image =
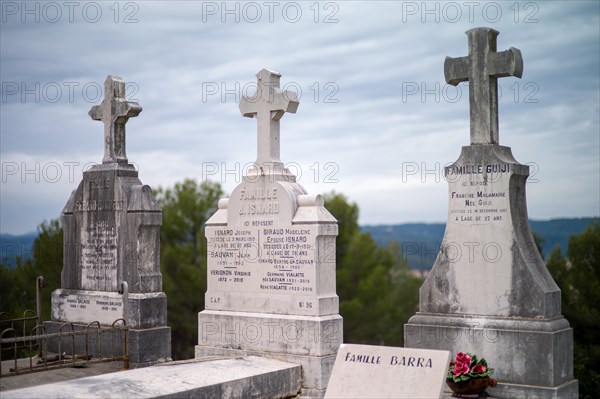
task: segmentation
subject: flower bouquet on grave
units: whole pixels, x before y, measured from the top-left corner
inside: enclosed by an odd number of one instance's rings
[[[456,356],[455,360],[451,362],[448,369],[447,384],[454,393],[453,396],[458,397],[469,394],[483,394],[488,387],[495,387],[497,382],[489,376],[495,371],[489,367],[485,358],[478,359],[476,355],[467,354],[460,352]]]

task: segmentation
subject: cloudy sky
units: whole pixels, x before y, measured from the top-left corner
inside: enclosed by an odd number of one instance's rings
[[[447,184],[442,175],[443,166],[457,159],[461,146],[469,144],[468,87],[464,82],[456,88],[444,82],[443,65],[445,56],[467,55],[466,29],[486,25],[499,31],[498,51],[514,47],[522,51],[524,62],[523,78],[500,78],[500,143],[511,147],[517,160],[532,167],[527,189],[529,216],[535,219],[600,215],[600,2],[397,2],[387,1],[273,2],[145,1],[118,2],[41,2],[1,1],[0,49],[1,107],[1,157],[0,232],[17,234],[33,231],[41,221],[58,217],[71,192],[80,183],[82,171],[103,158],[103,126],[87,115],[90,107],[101,102],[103,82],[109,73],[126,79],[129,100],[138,100],[144,112],[127,123],[127,154],[146,185],[167,187],[186,178],[219,180],[230,193],[245,167],[256,159],[256,121],[241,116],[237,105],[241,95],[254,93],[256,74],[263,67],[282,73],[281,84],[299,94],[300,106],[296,114],[286,114],[281,121],[281,157],[310,193],[339,191],[360,206],[361,224],[388,224],[410,222],[444,222],[447,214]]]

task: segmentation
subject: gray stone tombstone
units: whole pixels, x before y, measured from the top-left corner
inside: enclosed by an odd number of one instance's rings
[[[64,259],[60,288],[52,293],[52,322],[46,323],[47,329],[53,331],[66,322],[85,324],[96,322],[109,327],[116,319],[123,319],[129,330],[128,349],[131,367],[141,367],[171,358],[171,334],[167,322],[167,298],[162,289],[162,278],[159,259],[162,212],[153,197],[150,187],[142,184],[133,165],[128,162],[125,150],[125,125],[128,119],[136,116],[143,110],[138,104],[125,99],[125,82],[117,76],[107,76],[103,103],[92,107],[89,113],[92,119],[102,121],[104,125],[104,155],[102,164],[96,164],[83,173],[83,180],[72,193],[62,213],[62,224],[64,231]]]
[[[445,234],[436,262],[420,290],[420,310],[404,327],[406,347],[450,350],[453,356],[458,352],[469,352],[485,357],[494,370],[499,386],[487,389],[492,396],[506,398],[577,398],[579,385],[573,378],[573,334],[568,322],[561,314],[560,291],[548,271],[536,247],[528,222],[525,191],[529,167],[518,163],[514,158],[509,147],[499,145],[498,126],[497,77],[521,76],[523,67],[520,51],[514,48],[496,53],[497,31],[489,28],[476,28],[468,31],[469,57],[446,58],[445,67],[446,82],[455,85],[468,79],[470,96],[471,145],[463,147],[459,160],[444,169],[449,188],[449,212]]]
[[[258,156],[253,168],[248,171],[229,198],[220,200],[217,212],[205,223],[208,248],[206,310],[199,313],[199,339],[195,357],[260,355],[302,365],[303,396],[323,397],[338,348],[342,341],[342,320],[338,310],[339,301],[336,292],[335,241],[338,231],[337,221],[323,206],[321,195],[309,195],[284,166],[279,157],[279,120],[287,112],[295,113],[299,103],[294,93],[279,90],[280,74],[264,69],[257,74],[258,82],[256,95],[242,98],[240,109],[243,116],[256,117],[258,126]]]

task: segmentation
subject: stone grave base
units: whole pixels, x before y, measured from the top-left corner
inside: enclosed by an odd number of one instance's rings
[[[577,399],[578,385],[571,372],[573,359],[572,349],[573,333],[567,320],[561,316],[551,319],[488,317],[473,315],[455,315],[424,313],[420,312],[411,318],[404,328],[405,347],[449,350],[454,357],[457,352],[472,353],[485,358],[490,366],[496,370],[492,377],[498,380],[497,388],[488,388],[487,392],[493,397],[518,399],[522,398],[551,399]]]
[[[63,333],[70,333],[70,327],[63,324],[73,323],[74,331],[89,329],[110,327],[117,319],[124,319],[129,330],[127,346],[131,368],[142,367],[169,360],[171,356],[171,329],[167,325],[167,298],[163,292],[151,293],[132,293],[124,295],[114,292],[107,292],[61,289],[52,292],[52,321],[44,323],[46,333],[56,333],[62,328]],[[94,357],[109,357],[123,355],[121,332],[88,335],[87,353]],[[49,352],[73,354],[73,339],[66,336],[59,339],[53,339],[48,342]],[[77,335],[75,341],[75,354],[86,354],[86,341],[83,335]],[[116,323],[118,327],[123,323]]]
[[[171,360],[171,327],[162,326],[148,329],[128,329],[127,349],[129,356],[129,368],[136,368],[145,367]],[[85,335],[76,335],[74,341],[70,335],[59,338],[49,339],[47,343],[47,352],[52,353],[71,355],[74,353],[81,356],[87,353],[94,358],[107,358],[124,355],[123,334],[120,330],[112,333],[92,334],[87,335],[87,344]],[[59,321],[49,321],[44,323],[46,333],[57,333],[65,322]],[[73,324],[73,331],[82,331],[91,327],[81,324]],[[71,329],[63,327],[62,331],[66,334]]]
[[[94,291],[63,289],[58,289],[52,292],[52,308],[51,312],[52,320],[86,324],[98,321],[101,325],[111,325],[115,320],[123,318],[129,328],[149,328],[167,325],[167,300],[165,292],[145,293],[131,293],[124,295],[114,292]]]
[[[204,311],[199,314],[199,344],[195,349],[195,358],[204,358],[212,356],[242,357],[254,355],[302,365],[302,397],[320,397],[324,395],[339,346],[342,342],[342,319],[340,315],[319,316],[301,316],[219,311]]]

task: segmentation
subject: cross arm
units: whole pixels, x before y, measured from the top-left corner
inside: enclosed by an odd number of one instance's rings
[[[286,113],[296,113],[299,105],[299,101],[295,92],[285,90],[287,91],[282,92],[281,95],[277,96],[277,99],[273,105],[272,111],[272,116],[271,116],[273,120],[279,120]]]
[[[243,97],[240,102],[239,107],[241,114],[245,117],[247,117],[251,118],[255,117],[258,111],[257,103],[255,102],[259,100],[255,96],[250,98]]]
[[[101,106],[97,105],[96,105],[92,107],[88,113],[89,116],[94,120],[102,120],[102,110]]]
[[[509,50],[498,52],[488,54],[488,72],[491,76],[502,77],[514,76],[520,78],[522,77],[523,69],[523,59],[520,50],[512,47]]]
[[[449,57],[445,57],[444,68],[445,79],[447,83],[456,86],[461,82],[468,81],[469,77],[469,63],[470,65],[469,57],[459,57],[455,58]]]
[[[142,112],[142,107],[136,102],[131,102],[124,99],[118,99],[120,111],[117,115],[116,122],[119,123],[125,123],[128,118],[137,116]]]

